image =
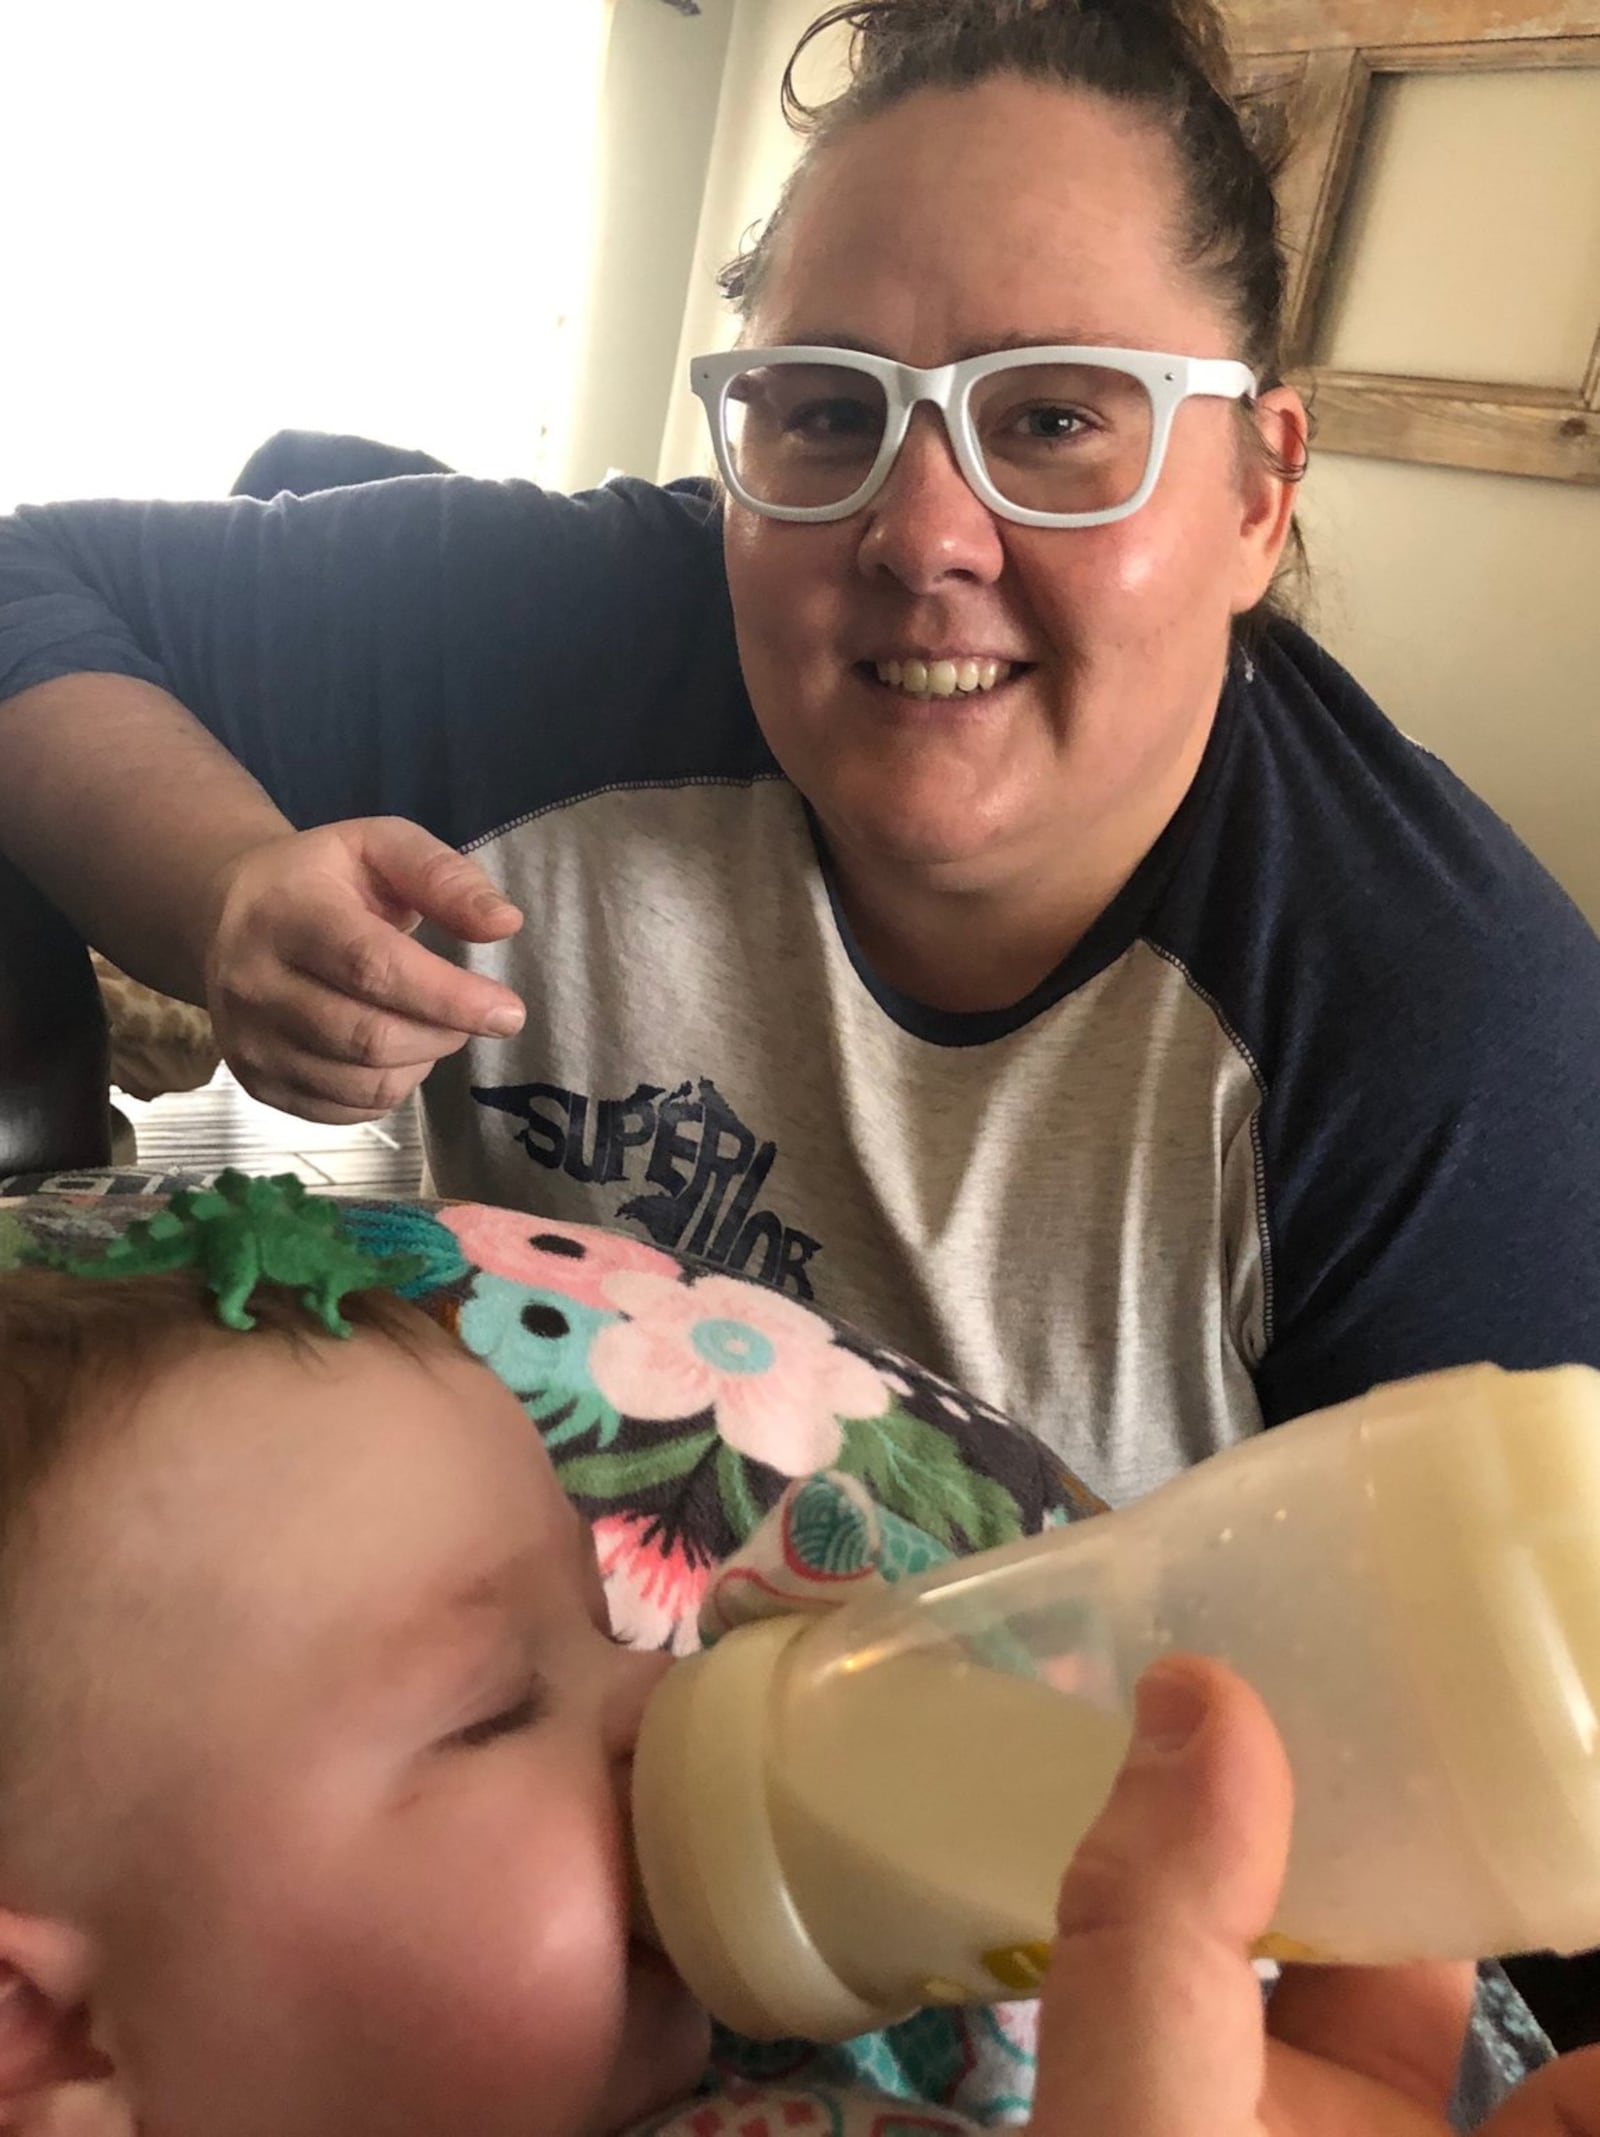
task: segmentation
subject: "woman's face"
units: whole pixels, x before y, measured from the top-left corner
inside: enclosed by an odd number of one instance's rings
[[[826,524],[778,523],[729,502],[725,543],[742,660],[757,717],[781,765],[818,811],[849,886],[889,872],[959,890],[1037,895],[1041,881],[1064,869],[1103,877],[1108,897],[1136,864],[1181,799],[1204,749],[1225,668],[1230,620],[1266,590],[1287,530],[1287,492],[1243,446],[1236,406],[1197,398],[1179,407],[1163,474],[1151,500],[1129,519],[1092,529],[1029,529],[994,516],[964,483],[937,413],[920,408],[885,487],[850,519]],[[1177,166],[1165,138],[1098,98],[1003,77],[968,91],[927,91],[848,133],[820,156],[797,193],[744,341],[751,344],[843,343],[928,368],[1010,344],[1097,343],[1200,356],[1237,356],[1236,333],[1215,299],[1177,257]],[[993,691],[951,698],[916,698],[878,678],[879,662],[968,657],[1018,665]],[[1275,444],[1299,403],[1287,392],[1271,396],[1263,419]]]

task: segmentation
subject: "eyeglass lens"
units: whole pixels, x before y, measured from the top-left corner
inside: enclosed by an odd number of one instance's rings
[[[1144,478],[1151,451],[1154,412],[1143,381],[1111,366],[1041,364],[1008,368],[980,378],[970,391],[969,418],[988,479],[1006,501],[1025,509],[1074,515],[1116,508],[1134,496]],[[751,367],[732,380],[723,409],[729,455],[741,486],[756,502],[786,507],[824,507],[841,503],[863,484],[877,456],[887,416],[886,392],[876,380],[848,367],[794,362]]]

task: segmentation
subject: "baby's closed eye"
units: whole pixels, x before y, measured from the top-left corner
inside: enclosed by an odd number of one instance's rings
[[[444,1740],[443,1749],[475,1749],[531,1727],[545,1715],[548,1705],[547,1689],[542,1682],[536,1682],[514,1702],[451,1733]]]

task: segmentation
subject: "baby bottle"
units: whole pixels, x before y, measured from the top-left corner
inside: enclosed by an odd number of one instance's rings
[[[1253,1682],[1275,1719],[1294,1769],[1296,1808],[1288,1877],[1267,1950],[1277,1956],[1375,1962],[1600,1944],[1600,1374],[1580,1366],[1518,1374],[1478,1365],[1410,1380],[1251,1438],[1118,1512],[943,1567],[860,1598],[831,1614],[747,1624],[667,1675],[647,1712],[635,1762],[636,1841],[646,1902],[661,1940],[694,1993],[726,2024],[755,2037],[849,2038],[933,2002],[993,2002],[1037,1990],[1066,1861],[1103,1802],[1129,1737],[1132,1687],[1145,1665],[1174,1648],[1221,1657]]]

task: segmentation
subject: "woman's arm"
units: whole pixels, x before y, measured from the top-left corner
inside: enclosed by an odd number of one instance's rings
[[[521,920],[460,849],[618,777],[677,778],[701,769],[704,726],[734,719],[746,754],[761,755],[739,685],[717,536],[705,499],[632,485],[579,499],[552,498],[527,485],[419,478],[273,503],[60,506],[24,511],[0,527],[0,841],[119,965],[165,990],[208,1002],[228,1058],[257,1096],[326,1118],[365,1117],[392,1104],[470,1034],[515,1029],[521,1007],[504,988],[448,967],[409,939],[421,918],[466,941],[500,940]]]
[[[373,1118],[401,1103],[433,1064],[476,1032],[516,1029],[523,1013],[510,991],[455,968],[410,940],[410,928],[423,917],[467,940],[491,940],[514,931],[522,919],[472,862],[404,820],[375,818],[298,833],[254,780],[166,693],[133,678],[87,674],[39,685],[0,708],[0,842],[100,948],[153,985],[210,1007],[224,1053],[248,1089],[268,1103],[323,1119]]]
[[[256,846],[292,833],[292,826],[259,785],[171,695],[149,683],[128,676],[87,673],[40,684],[0,705],[0,847],[117,963],[164,992],[203,1002],[206,956],[217,915],[218,886],[227,868]]]

